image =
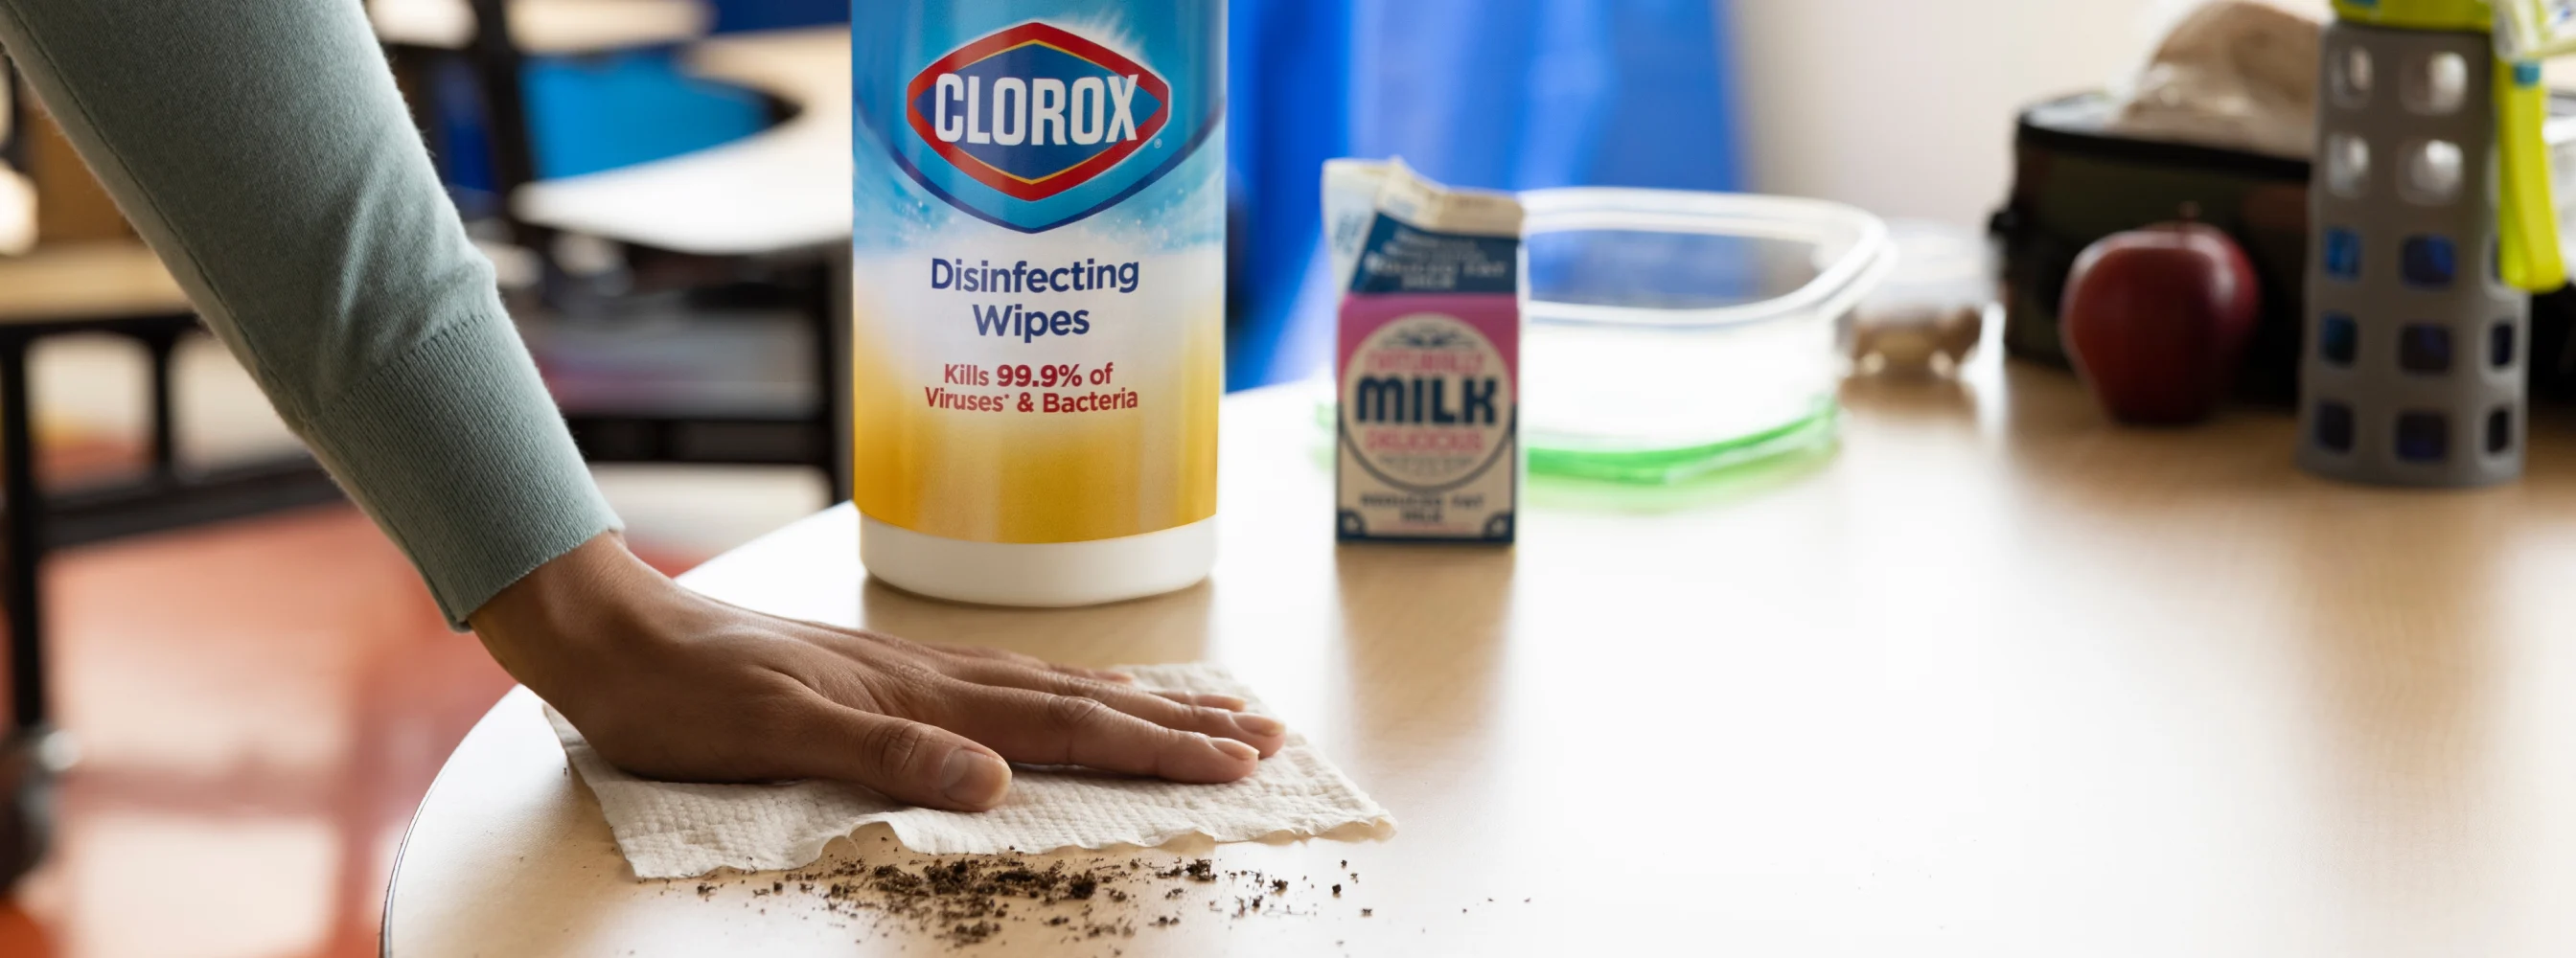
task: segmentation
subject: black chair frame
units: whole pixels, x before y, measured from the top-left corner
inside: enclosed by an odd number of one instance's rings
[[[209,470],[185,469],[178,459],[174,390],[174,360],[181,340],[204,331],[194,312],[122,315],[18,319],[0,324],[0,602],[7,626],[10,717],[6,738],[0,738],[0,887],[4,889],[41,859],[50,831],[51,793],[57,755],[46,664],[47,618],[42,585],[45,559],[54,550],[340,500],[338,487],[308,455]],[[38,341],[74,334],[104,334],[133,340],[143,346],[149,361],[149,456],[139,476],[51,491],[39,481],[29,357]],[[16,170],[28,170],[27,100],[12,68],[0,58],[0,84],[12,111],[0,152]]]

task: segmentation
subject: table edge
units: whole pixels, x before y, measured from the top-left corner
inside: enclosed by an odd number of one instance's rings
[[[432,798],[449,777],[450,766],[443,761],[441,769],[423,795],[406,824],[401,840],[397,844],[386,884],[379,925],[378,952],[380,958],[390,958],[395,901],[404,875],[403,867],[413,838]],[[500,713],[502,709],[523,696],[534,700],[534,693],[523,685],[514,683],[483,715],[467,733],[469,738]],[[448,757],[453,758],[455,750],[451,749]]]

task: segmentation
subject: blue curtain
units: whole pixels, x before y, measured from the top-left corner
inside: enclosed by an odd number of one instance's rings
[[[1231,0],[1229,157],[1233,168],[1229,385],[1238,389],[1299,378],[1327,363],[1335,295],[1321,268],[1319,169],[1326,158],[1399,156],[1434,179],[1458,185],[1515,190],[1570,185],[1617,185],[1709,190],[1738,190],[1742,181],[1733,79],[1725,68],[1724,0]]]

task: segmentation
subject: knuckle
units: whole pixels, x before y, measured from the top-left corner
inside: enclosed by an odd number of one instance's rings
[[[1139,697],[1130,689],[1083,675],[1054,671],[1039,672],[1051,686],[1050,691],[1061,695],[1087,697],[1106,703],[1114,698],[1124,700]]]
[[[906,665],[880,669],[866,675],[861,683],[866,691],[865,709],[899,717],[918,718],[932,714],[942,703],[955,700],[958,685],[947,676],[931,669]]]
[[[1058,695],[1051,698],[1046,706],[1045,718],[1050,727],[1063,731],[1082,731],[1094,729],[1110,720],[1111,708],[1096,700],[1073,695]]]
[[[873,767],[890,772],[909,769],[924,757],[930,745],[926,731],[919,725],[904,724],[881,726],[867,735],[868,740],[862,743],[862,753]]]

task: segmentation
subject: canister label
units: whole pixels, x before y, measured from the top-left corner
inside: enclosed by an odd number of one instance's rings
[[[1221,394],[1224,219],[1220,0],[993,0],[975,3],[890,2],[854,6],[855,181],[854,186],[854,499],[869,517],[928,535],[995,543],[1079,542],[1144,534],[1200,521],[1214,515],[1217,405]]]

